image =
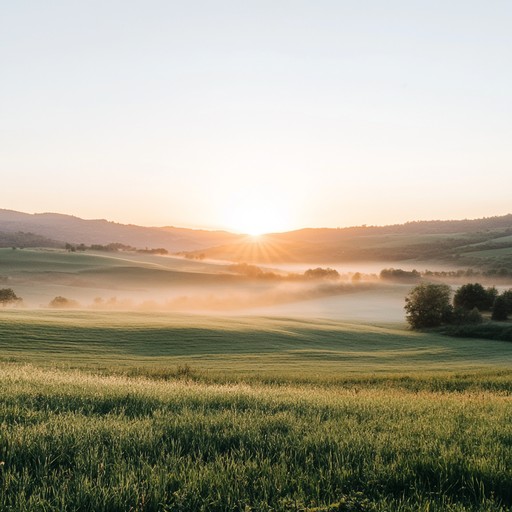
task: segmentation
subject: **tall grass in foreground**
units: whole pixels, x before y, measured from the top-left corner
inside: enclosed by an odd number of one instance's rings
[[[360,386],[356,389],[292,385],[238,384],[209,384],[186,381],[162,381],[39,369],[31,366],[3,365],[0,369],[0,511],[60,511],[83,510],[106,511],[309,511],[374,511],[509,510],[512,505],[512,403],[509,393],[484,391],[457,393],[416,392]]]

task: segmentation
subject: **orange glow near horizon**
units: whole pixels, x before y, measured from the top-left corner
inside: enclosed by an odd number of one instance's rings
[[[252,263],[270,263],[278,261],[295,261],[293,253],[289,250],[288,245],[279,240],[267,235],[255,236],[250,235],[234,244],[232,248],[233,261],[242,261]]]

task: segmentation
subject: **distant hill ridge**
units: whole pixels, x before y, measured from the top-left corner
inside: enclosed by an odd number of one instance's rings
[[[473,219],[451,220],[430,220],[408,221],[402,224],[380,225],[367,225],[336,228],[303,228],[298,230],[287,232],[288,234],[295,233],[319,232],[331,233],[336,232],[342,234],[359,234],[366,235],[370,234],[413,233],[417,234],[424,233],[446,233],[469,232],[477,231],[483,229],[491,229],[512,227],[512,214],[507,214],[502,216],[496,216]]]
[[[186,256],[255,263],[292,263],[297,262],[320,263],[330,263],[354,261],[384,261],[394,262],[407,260],[430,261],[448,260],[458,265],[478,266],[487,265],[512,268],[512,214],[471,220],[453,220],[417,221],[385,226],[361,226],[342,228],[307,228],[289,232],[268,234],[253,240],[246,238],[197,252],[189,252]],[[488,252],[497,250],[502,251],[495,255]]]
[[[170,226],[162,227],[148,227],[112,222],[104,219],[86,220],[75,216],[56,213],[29,214],[0,208],[0,246],[12,246],[13,235],[25,240],[25,246],[46,245],[53,247],[66,243],[90,245],[99,244],[119,243],[140,248],[151,248],[162,247],[173,253],[180,253],[192,258],[200,257],[251,262],[330,262],[356,260],[384,260],[392,261],[438,257],[471,262],[466,255],[476,250],[505,249],[504,262],[508,264],[506,249],[510,246],[512,251],[512,214],[475,219],[414,221],[386,226],[359,226],[340,228],[306,228],[293,231],[263,235],[257,239],[224,231],[197,230]]]
[[[0,236],[0,240],[10,234],[22,232],[64,243],[78,244],[83,243],[87,245],[94,244],[120,243],[142,248],[147,247],[161,247],[173,252],[199,249],[214,245],[230,243],[240,236],[224,231],[212,231],[170,227],[146,227],[128,224],[122,224],[101,219],[87,220],[75,216],[55,213],[45,213],[29,214],[10,210],[0,209],[0,231],[4,236]],[[50,245],[55,247],[55,242]]]

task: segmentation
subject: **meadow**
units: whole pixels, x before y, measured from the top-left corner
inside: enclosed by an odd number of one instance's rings
[[[327,381],[350,375],[439,372],[506,369],[512,367],[512,343],[477,339],[458,339],[434,333],[419,333],[408,330],[404,324],[375,324],[349,323],[331,319],[291,318],[247,316],[223,316],[114,311],[96,311],[6,310],[1,312],[0,333],[0,361],[101,371],[164,371],[185,365],[198,375],[235,380],[255,376],[259,379],[282,380]]]
[[[0,511],[325,511],[506,511],[512,508],[512,343],[478,339],[452,338],[436,333],[411,332],[401,320],[404,286],[361,289],[341,295],[306,300],[265,306],[275,314],[256,315],[254,308],[213,314],[88,308],[64,310],[30,307],[0,310]],[[140,266],[159,274],[142,292],[164,290],[211,275],[203,293],[213,293],[224,276],[208,263],[153,259],[127,260],[98,256],[24,251],[15,263],[11,251],[1,270],[18,292],[21,285],[28,304],[50,297],[59,290],[74,299],[74,293],[133,293],[145,270],[124,283],[124,277]]]
[[[478,389],[479,378],[475,375],[473,391],[427,391],[372,385],[364,382],[332,386],[304,384],[224,383],[195,382],[185,377],[166,380],[92,374],[68,370],[43,369],[32,366],[5,364],[1,366],[0,508],[4,510],[187,511],[374,511],[422,511],[509,510],[512,503],[511,473],[512,445],[510,373],[486,375],[486,386],[496,381],[496,389]]]
[[[512,343],[459,339],[407,331],[400,326],[367,326],[332,321],[245,317],[231,318],[145,313],[76,311],[62,312],[5,310],[0,321],[0,509],[15,511],[66,510],[217,511],[486,510],[507,510],[512,504],[512,427],[509,420],[512,413]]]

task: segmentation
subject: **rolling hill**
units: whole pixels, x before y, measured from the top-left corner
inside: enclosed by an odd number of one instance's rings
[[[473,220],[418,221],[386,226],[363,226],[343,228],[310,228],[281,233],[274,233],[256,237],[220,231],[198,230],[174,227],[147,227],[115,223],[103,219],[87,220],[72,216],[53,213],[29,214],[7,210],[0,210],[0,247],[63,247],[66,242],[74,244],[103,244],[118,243],[140,248],[162,248],[192,259],[210,259],[257,263],[329,263],[359,261],[395,262],[400,261],[436,261],[449,262],[453,265],[512,269],[512,214]]]
[[[112,222],[102,219],[88,220],[69,215],[50,213],[30,214],[8,210],[0,210],[0,246],[7,247],[14,245],[29,247],[44,246],[51,247],[62,246],[66,243],[77,244],[98,244],[121,243],[139,248],[150,247],[162,247],[171,252],[192,250],[196,250],[210,246],[231,243],[241,236],[223,231],[216,231],[200,230],[172,227],[146,227]],[[20,243],[15,244],[16,236]]]
[[[237,239],[232,243],[201,250],[201,255],[213,259],[243,261],[253,263],[291,263],[295,262],[326,263],[365,261],[395,262],[400,261],[444,261],[455,265],[476,266],[487,266],[512,268],[512,215],[480,219],[456,221],[425,221],[386,226],[366,226],[331,229],[304,229],[290,232],[270,234],[255,238],[246,237]],[[200,255],[198,251],[187,253],[187,257],[195,257]]]

